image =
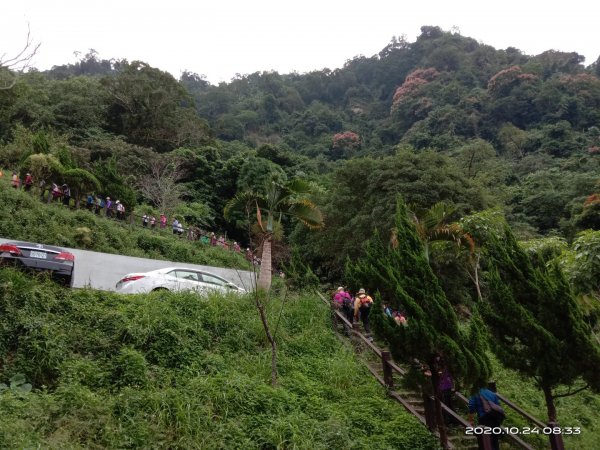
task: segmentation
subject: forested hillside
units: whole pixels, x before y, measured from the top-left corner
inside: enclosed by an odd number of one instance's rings
[[[145,230],[135,235],[119,228],[117,246],[110,226],[88,213],[36,207],[41,202],[52,203],[52,183],[71,187],[70,207],[80,207],[92,192],[99,199],[117,199],[131,212],[176,218],[187,225],[222,233],[248,247],[272,250],[275,268],[285,270],[285,282],[293,287],[314,283],[345,283],[354,291],[363,286],[374,295],[374,336],[390,346],[397,361],[423,363],[435,379],[440,358],[446,357],[458,384],[468,387],[489,381],[493,368],[489,355],[492,350],[503,370],[537,388],[538,400],[529,402],[553,421],[566,417],[590,434],[585,444],[596,441],[595,419],[587,411],[576,418],[556,411],[569,402],[597,403],[600,380],[600,61],[585,65],[581,55],[550,50],[538,55],[525,55],[515,47],[499,50],[462,35],[426,25],[415,42],[394,38],[378,55],[352,57],[341,69],[285,74],[266,72],[241,75],[227,83],[212,86],[201,75],[185,72],[179,78],[141,61],[114,60],[90,50],[77,64],[58,65],[47,71],[14,72],[0,66],[0,78],[11,80],[0,92],[0,165],[3,190],[32,176],[32,186],[27,193],[4,193],[2,209],[11,216],[0,221],[0,236],[42,240],[41,229],[52,220],[70,228],[89,225],[100,238],[98,247],[164,257],[184,249],[165,238],[150,245]],[[104,390],[108,379],[121,380],[120,361],[136,360],[149,375],[152,355],[134,345],[103,366],[103,380],[71,378],[74,368],[91,363],[61,359],[61,374],[49,372],[68,400],[92,396],[87,387],[74,395],[70,389],[96,384]],[[266,427],[248,438],[254,443],[297,442],[302,436],[282,434],[269,439]],[[104,415],[117,432],[100,436],[101,445],[125,446],[114,415]],[[399,326],[385,314],[383,305],[408,314],[408,327]],[[59,307],[94,296],[85,292],[64,298],[46,294]],[[48,226],[56,242],[64,244],[80,235]],[[16,446],[45,443],[55,428],[32,439],[14,440]],[[155,431],[152,419],[139,431],[140,442]],[[225,367],[220,355],[211,356],[206,370]],[[116,415],[130,407],[112,399]],[[314,436],[335,432],[314,424]],[[244,433],[257,424],[242,416]],[[206,257],[190,247],[188,260]],[[308,443],[325,447],[331,443],[317,439]],[[159,382],[167,373],[156,368]],[[135,300],[120,308],[137,308]],[[213,401],[207,385],[205,401]],[[318,335],[331,344],[331,336]]]
[[[298,245],[322,277],[337,277],[346,255],[355,256],[373,228],[389,229],[396,193],[401,193],[407,202],[427,208],[439,201],[452,202],[460,215],[496,205],[502,208],[520,237],[559,235],[571,240],[579,230],[599,227],[598,170],[600,163],[600,65],[596,62],[586,67],[579,54],[548,51],[536,56],[525,55],[516,48],[496,49],[469,38],[428,25],[415,42],[393,39],[378,55],[349,59],[343,68],[302,74],[267,72],[244,75],[214,87],[197,74],[184,72],[179,79],[144,62],[103,59],[92,50],[76,64],[58,65],[46,72],[31,72],[18,76],[13,88],[0,90],[0,165],[7,171],[33,172],[34,179],[79,184],[82,188],[120,199],[130,210],[147,204],[156,211],[174,213],[179,202],[187,202],[196,212],[188,221],[221,231],[247,242],[247,232],[222,218],[224,204],[240,191],[259,188],[266,177],[283,180],[302,175],[319,185],[319,203],[327,218],[323,234],[300,232],[291,235],[291,244]],[[90,173],[100,183],[88,182]]]

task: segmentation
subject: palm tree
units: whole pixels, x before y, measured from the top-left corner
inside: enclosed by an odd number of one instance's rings
[[[460,224],[456,223],[448,223],[452,216],[456,210],[454,206],[443,202],[439,202],[429,208],[420,208],[415,205],[409,205],[411,219],[415,226],[417,233],[422,240],[426,259],[429,261],[430,257],[430,243],[436,241],[449,241],[455,243],[460,251],[468,246],[468,253],[465,266],[467,274],[476,288],[478,299],[482,299],[478,270],[479,266],[480,253],[475,248],[475,244],[471,235],[464,230]],[[395,233],[392,229],[392,242],[395,238]]]
[[[272,273],[271,260],[271,248],[275,222],[280,222],[284,215],[298,220],[310,228],[317,229],[323,226],[323,219],[320,211],[306,196],[313,191],[311,184],[298,178],[285,183],[281,183],[271,180],[266,184],[264,192],[246,191],[238,194],[226,204],[224,211],[225,217],[230,220],[234,211],[244,211],[248,217],[255,211],[258,224],[263,234],[263,239],[261,259],[261,267],[257,287],[269,291],[271,284]],[[266,223],[265,223],[262,216],[266,216]]]
[[[464,231],[460,225],[456,223],[447,223],[456,210],[453,205],[442,202],[438,202],[429,209],[421,208],[414,205],[409,205],[411,219],[415,226],[417,233],[423,242],[426,259],[429,261],[430,247],[430,242],[435,241],[448,241],[455,242],[458,246],[462,246],[464,241],[467,243],[471,252],[474,252],[474,242],[470,235]]]

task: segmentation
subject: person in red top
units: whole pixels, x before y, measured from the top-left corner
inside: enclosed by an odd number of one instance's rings
[[[27,193],[28,192],[30,191],[33,184],[33,179],[30,173],[27,173],[24,182],[24,189]]]
[[[357,322],[359,318],[362,320],[364,329],[367,334],[370,334],[369,317],[371,307],[373,303],[373,299],[368,295],[366,293],[365,289],[361,288],[359,291],[354,303],[354,317]]]

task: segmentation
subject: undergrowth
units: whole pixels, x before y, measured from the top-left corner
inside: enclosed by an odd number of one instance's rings
[[[157,293],[149,295],[127,296],[87,289],[68,290],[8,269],[0,269],[0,383],[20,373],[34,388],[29,392],[7,390],[0,394],[0,448],[46,448],[295,449],[437,449],[437,442],[416,419],[390,400],[369,373],[336,338],[329,324],[327,307],[311,296],[296,295],[286,300],[277,334],[279,349],[279,386],[270,387],[270,352],[258,317],[249,298],[216,296],[203,300],[190,293]],[[281,312],[282,300],[274,297],[267,312],[274,322]]]

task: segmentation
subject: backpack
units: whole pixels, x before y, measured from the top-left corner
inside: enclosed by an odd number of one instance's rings
[[[346,296],[344,296],[342,300],[342,307],[345,308],[352,308],[353,304],[353,302],[352,298],[348,295]]]
[[[359,296],[360,303],[360,307],[370,307],[371,305],[370,297],[367,295],[365,295],[361,297]]]
[[[502,422],[505,418],[505,412],[503,408],[499,405],[494,402],[489,400],[482,395],[479,395],[480,399],[484,413],[486,416],[498,419]]]

